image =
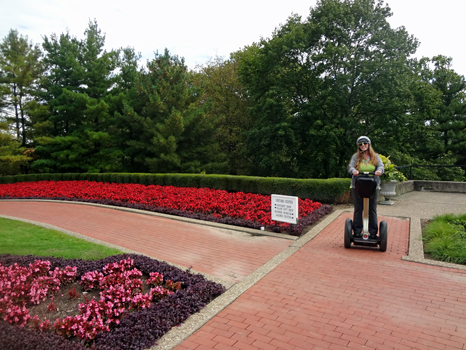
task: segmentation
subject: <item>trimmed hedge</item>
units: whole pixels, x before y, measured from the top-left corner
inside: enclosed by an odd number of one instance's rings
[[[323,203],[331,204],[348,203],[350,198],[349,194],[350,178],[314,179],[301,179],[265,177],[219,175],[189,174],[154,174],[122,173],[65,173],[63,174],[44,174],[12,175],[0,177],[0,184],[37,181],[70,181],[83,180],[114,183],[137,183],[147,185],[155,185],[184,187],[207,188],[225,190],[231,192],[255,193],[265,195],[277,194],[295,196],[303,199],[308,198]]]

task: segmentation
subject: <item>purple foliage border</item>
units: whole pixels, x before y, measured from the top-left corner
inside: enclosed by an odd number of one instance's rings
[[[183,281],[182,289],[177,291],[172,295],[144,310],[133,312],[123,319],[119,326],[109,333],[101,333],[90,347],[78,342],[69,341],[60,336],[53,333],[42,333],[29,328],[14,326],[0,319],[0,349],[27,350],[31,349],[40,350],[56,349],[71,350],[97,349],[102,350],[130,349],[137,350],[148,348],[156,344],[157,340],[173,327],[181,324],[191,315],[199,311],[215,298],[225,292],[225,288],[220,284],[206,280],[204,276],[179,269],[168,264],[145,256],[134,254],[126,254],[111,256],[104,259],[92,261],[77,259],[66,259],[49,257],[7,255],[0,255],[0,263],[6,267],[15,263],[22,266],[26,266],[38,259],[50,261],[52,270],[56,267],[77,266],[78,270],[77,277],[89,271],[101,271],[106,264],[129,258],[134,259],[134,266],[147,275],[151,272],[157,271],[163,274],[165,279],[170,279],[175,282]]]

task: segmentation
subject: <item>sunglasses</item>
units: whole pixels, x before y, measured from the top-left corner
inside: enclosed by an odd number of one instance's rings
[[[369,145],[369,143],[367,142],[362,142],[358,144],[360,145],[359,146],[365,145]]]

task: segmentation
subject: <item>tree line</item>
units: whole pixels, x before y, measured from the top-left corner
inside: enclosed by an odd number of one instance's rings
[[[90,22],[82,40],[67,33],[44,36],[42,45],[34,44],[13,28],[0,45],[0,174],[24,172],[94,172],[209,173],[306,178],[346,177],[347,163],[356,149],[355,141],[359,135],[369,135],[376,151],[390,157],[397,165],[420,164],[466,164],[466,127],[465,78],[452,70],[452,59],[441,55],[430,58],[412,59],[420,42],[403,27],[392,28],[387,20],[392,15],[389,6],[380,0],[319,0],[305,19],[293,14],[267,38],[263,38],[224,58],[217,57],[193,70],[188,69],[183,59],[165,50],[143,64],[140,55],[131,47],[105,51],[105,37],[95,20]],[[420,168],[417,175],[428,179],[464,181],[464,171],[459,168]]]

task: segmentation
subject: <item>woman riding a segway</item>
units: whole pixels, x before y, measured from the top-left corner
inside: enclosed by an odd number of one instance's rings
[[[353,238],[360,238],[363,230],[363,220],[364,198],[369,197],[368,202],[368,229],[371,240],[377,239],[378,226],[377,215],[377,202],[380,186],[380,177],[384,172],[384,165],[379,155],[374,150],[371,145],[371,140],[366,136],[362,136],[357,139],[356,143],[358,147],[358,151],[353,155],[349,164],[348,170],[351,175],[352,173],[351,190],[354,206],[354,210],[352,228],[354,233]],[[361,192],[356,189],[356,179],[363,173],[371,173],[375,175],[374,179],[376,184],[374,193],[373,191],[370,197],[365,195],[361,196]]]

